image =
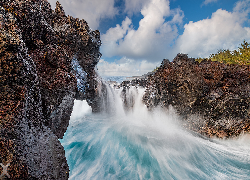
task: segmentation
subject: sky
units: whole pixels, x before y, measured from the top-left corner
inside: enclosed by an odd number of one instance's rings
[[[191,57],[195,58],[200,57],[205,58],[221,49],[227,49],[232,50],[237,49],[244,40],[250,43],[250,0],[158,0],[59,0],[63,7],[66,14],[86,20],[92,30],[98,29],[101,34],[102,45],[100,49],[102,56],[97,66],[98,71],[101,76],[134,76],[146,74],[161,64],[163,59],[169,59],[171,62],[178,53],[184,53]],[[53,10],[55,8],[56,0],[48,0],[51,4]]]

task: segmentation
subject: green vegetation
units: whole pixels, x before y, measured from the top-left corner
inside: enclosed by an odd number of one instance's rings
[[[155,72],[160,68],[156,66],[156,68],[151,72]]]
[[[208,59],[211,59],[212,61],[216,61],[231,64],[249,65],[250,65],[250,44],[245,41],[242,41],[244,42],[240,45],[242,46],[238,48],[238,50],[231,51],[227,49],[228,50],[220,50],[215,54],[211,54]],[[197,58],[196,61],[200,62],[204,59],[200,58]]]

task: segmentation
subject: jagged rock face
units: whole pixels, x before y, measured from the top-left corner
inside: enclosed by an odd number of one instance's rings
[[[209,136],[228,137],[238,135],[244,132],[250,132],[250,66],[245,66],[224,64],[217,62],[213,62],[205,60],[199,63],[183,54],[178,54],[176,58],[172,62],[164,61],[158,71],[148,79],[149,87],[144,96],[144,101],[149,108],[152,108],[158,105],[165,107],[172,105],[183,118],[185,127],[193,130],[205,135]]]
[[[1,65],[0,76],[1,98],[0,105],[1,109],[0,128],[0,150],[1,154],[0,158],[0,162],[6,166],[10,163],[8,167],[8,176],[12,179],[68,179],[69,170],[64,154],[64,150],[57,138],[62,138],[67,128],[76,95],[78,91],[77,86],[77,81],[71,67],[71,62],[74,56],[86,73],[86,83],[89,85],[82,97],[86,99],[90,102],[96,102],[96,92],[97,81],[94,80],[95,74],[94,68],[100,58],[99,47],[101,44],[99,31],[91,31],[85,21],[74,18],[70,16],[66,17],[62,7],[58,2],[55,11],[52,10],[49,3],[45,0],[30,0],[26,1],[12,0],[4,0],[0,2],[0,45]],[[3,171],[0,167],[0,176]]]

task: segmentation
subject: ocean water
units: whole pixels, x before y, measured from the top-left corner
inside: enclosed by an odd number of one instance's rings
[[[65,149],[67,161],[70,169],[70,180],[77,180],[149,180],[190,180],[207,180],[209,179],[222,180],[234,179],[245,180],[250,180],[250,135],[244,135],[236,139],[221,140],[219,139],[208,139],[200,136],[181,128],[180,121],[173,109],[165,110],[158,108],[150,113],[141,101],[144,90],[133,87],[127,90],[127,100],[133,107],[127,110],[124,109],[121,97],[121,90],[109,87],[109,99],[111,111],[93,114],[90,108],[85,101],[75,101],[74,108],[71,117],[69,126],[61,142]]]
[[[117,83],[121,83],[125,80],[126,80],[127,77],[125,76],[102,76],[102,79],[105,81],[116,81]]]

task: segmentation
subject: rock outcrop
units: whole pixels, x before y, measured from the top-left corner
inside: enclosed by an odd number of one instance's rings
[[[24,1],[14,0],[2,0],[0,4],[0,55],[1,60],[0,79],[1,94],[0,103],[1,112],[0,117],[0,162],[6,169],[0,168],[0,178],[19,179],[68,179],[69,171],[64,150],[58,139],[63,137],[68,125],[75,98],[86,99],[93,107],[97,102],[97,82],[95,78],[96,75],[94,69],[101,55],[99,49],[101,44],[99,31],[91,31],[86,22],[70,16],[66,16],[61,5],[57,2],[55,10],[52,10],[50,4],[45,0],[28,0]],[[72,67],[72,61],[73,59],[78,63],[85,75],[84,84],[86,87],[83,92],[77,84],[77,76],[76,72]]]
[[[191,58],[184,54],[178,54],[172,62],[164,60],[159,68],[154,75],[148,77],[148,87],[143,100],[147,106],[151,109],[159,105],[159,106],[166,107],[173,106],[183,119],[183,123],[185,127],[192,130],[207,136],[228,137],[236,136],[244,132],[250,132],[250,66],[232,65],[209,61],[205,60],[200,63],[196,62],[195,59]]]
[[[101,55],[99,49],[101,44],[99,31],[92,31],[88,26],[87,22],[70,16],[66,16],[61,5],[57,1],[55,11],[46,0],[1,0],[0,5],[0,57],[1,61],[0,78],[0,86],[1,90],[0,101],[0,178],[15,179],[68,179],[69,171],[64,150],[58,139],[62,138],[67,128],[75,99],[86,99],[94,111],[99,112],[105,98],[100,98],[101,95],[105,96],[106,89],[105,85],[95,79],[96,74],[94,69]],[[250,98],[250,71],[249,66],[228,65],[210,61],[196,62],[185,55],[179,54],[171,64],[166,59],[156,73],[149,76],[147,81],[133,82],[148,87],[144,101],[150,109],[158,105],[166,107],[170,105],[174,106],[184,119],[184,126],[205,135],[227,137],[237,135],[245,131],[250,131],[250,108],[249,104]]]

